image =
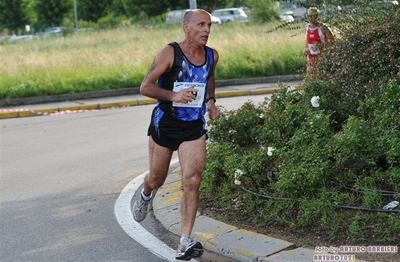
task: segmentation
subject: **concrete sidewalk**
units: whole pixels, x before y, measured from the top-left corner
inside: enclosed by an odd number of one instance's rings
[[[108,109],[113,108],[125,107],[154,104],[157,100],[143,96],[138,93],[138,88],[123,91],[121,90],[111,90],[95,92],[88,94],[82,94],[82,98],[78,98],[79,94],[56,96],[49,96],[42,98],[36,98],[16,99],[19,101],[7,101],[11,104],[21,104],[19,105],[8,105],[0,108],[0,119],[35,116],[48,115],[53,115],[75,113]],[[261,79],[227,80],[219,81],[218,87],[216,88],[215,95],[217,99],[226,97],[270,94],[280,89],[277,82],[281,82],[286,86],[293,86],[299,88],[301,81],[297,75],[292,76],[279,76],[268,79],[263,78]],[[2,104],[8,104],[3,99]],[[129,92],[133,94],[124,94],[124,92]],[[272,81],[270,82],[262,82],[264,81]],[[108,94],[110,96],[103,96]]]
[[[236,227],[199,214],[197,216],[192,235],[200,241],[206,249],[240,261],[288,262],[304,262],[313,261],[314,250],[296,247],[293,243],[263,235]],[[156,196],[153,201],[153,212],[155,216],[163,225],[167,229],[171,232],[179,236],[181,227],[180,204],[182,193],[181,172],[179,167],[169,175],[165,183],[157,192]]]

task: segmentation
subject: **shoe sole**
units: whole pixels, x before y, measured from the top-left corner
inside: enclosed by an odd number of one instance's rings
[[[174,257],[178,260],[190,261],[192,258],[196,258],[202,256],[204,251],[204,250],[200,242],[197,242],[190,246],[185,250],[185,253],[180,256]]]

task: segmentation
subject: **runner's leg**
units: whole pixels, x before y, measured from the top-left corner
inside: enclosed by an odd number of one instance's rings
[[[182,225],[181,232],[182,236],[190,236],[193,228],[199,203],[199,188],[201,180],[201,175],[204,169],[206,154],[206,150],[205,135],[196,140],[183,142],[179,147],[178,152],[182,175],[183,193],[181,203],[181,213]]]

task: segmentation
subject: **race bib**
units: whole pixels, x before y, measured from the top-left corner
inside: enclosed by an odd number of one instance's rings
[[[320,53],[320,51],[316,46],[315,44],[308,44],[309,48],[310,54],[315,55],[316,55]]]
[[[173,102],[172,106],[179,107],[191,107],[198,108],[202,107],[202,106],[204,99],[206,85],[205,83],[201,83],[181,82],[174,82],[173,92],[178,92],[184,89],[188,88],[192,86],[198,90],[196,95],[196,99],[191,102],[186,104],[184,103],[179,103]]]

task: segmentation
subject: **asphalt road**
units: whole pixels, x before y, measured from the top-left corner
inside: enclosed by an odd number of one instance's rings
[[[147,138],[146,133],[150,115],[154,105],[132,107],[73,114],[6,119],[0,121],[0,247],[0,261],[164,261],[136,242],[127,235],[115,219],[114,210],[115,202],[124,187],[134,178],[148,170]],[[237,108],[250,99],[260,103],[266,95],[218,99],[218,103],[228,109]],[[153,221],[149,218],[145,224],[155,234],[167,234]],[[206,254],[202,261],[214,261],[221,258],[214,254]],[[169,246],[174,246],[176,238],[172,236],[164,239]]]

